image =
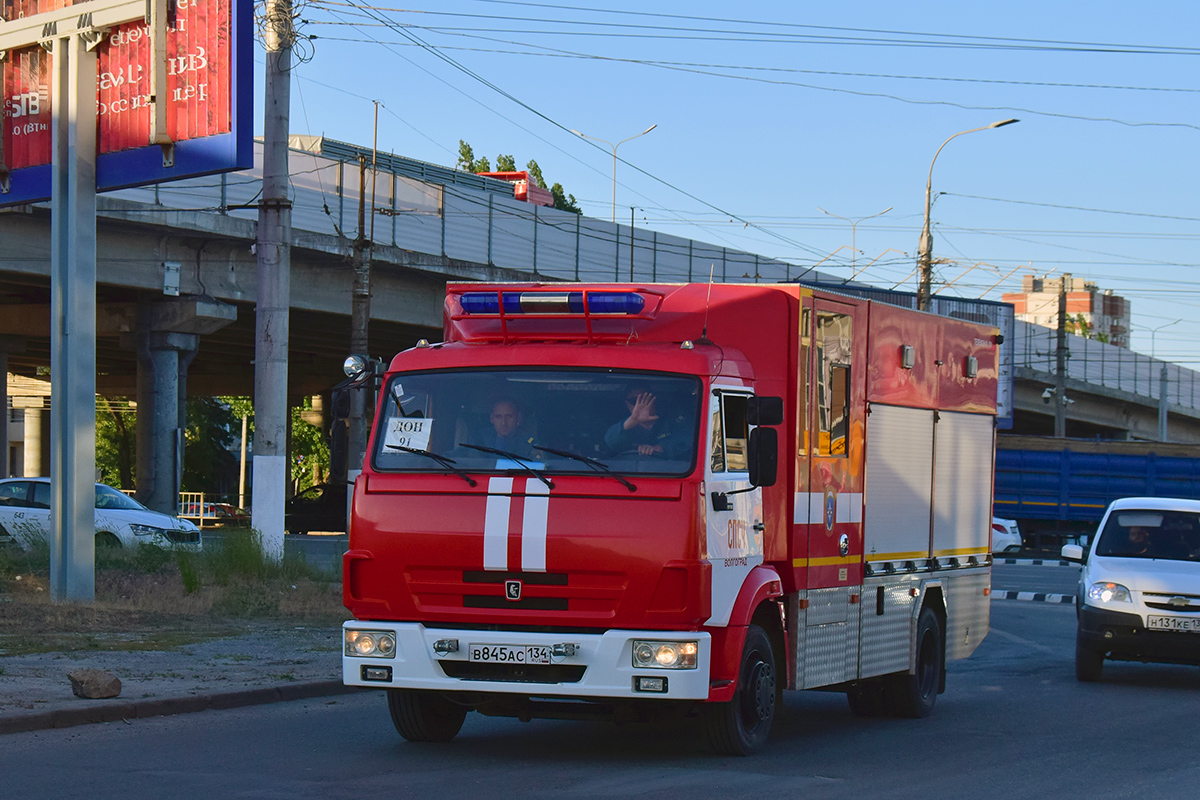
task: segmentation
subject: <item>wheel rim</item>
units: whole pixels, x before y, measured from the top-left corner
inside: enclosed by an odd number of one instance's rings
[[[748,732],[752,732],[772,717],[775,701],[775,679],[772,665],[764,661],[756,655],[755,660],[749,672],[747,681],[742,693],[741,714],[744,727]]]

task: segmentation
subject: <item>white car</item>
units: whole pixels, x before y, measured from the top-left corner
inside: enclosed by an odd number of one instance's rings
[[[191,522],[150,510],[131,497],[103,484],[95,484],[95,533],[97,546],[119,546],[132,547],[142,543],[168,548],[199,550],[201,545],[199,528]],[[0,541],[10,540],[27,550],[37,541],[48,541],[50,533],[50,482],[48,478],[12,478],[0,480]]]
[[[992,553],[999,553],[1015,552],[1020,550],[1022,545],[1022,539],[1016,520],[993,517],[992,524]]]
[[[1105,659],[1200,665],[1200,500],[1143,497],[1118,499],[1109,506],[1088,549],[1074,543],[1062,546],[1062,558],[1082,564],[1077,602],[1076,675],[1080,681],[1099,681]]]

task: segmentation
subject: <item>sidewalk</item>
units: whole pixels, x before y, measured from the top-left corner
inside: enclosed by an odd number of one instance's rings
[[[100,650],[8,656],[0,655],[0,734],[241,706],[353,692],[341,684],[341,629],[296,627],[281,623],[247,622],[243,633],[168,650]],[[67,674],[83,667],[110,671],[122,681],[122,692],[116,699],[83,700],[73,695]]]

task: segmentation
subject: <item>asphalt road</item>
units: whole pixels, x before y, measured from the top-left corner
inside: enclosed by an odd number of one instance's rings
[[[969,660],[951,663],[947,689],[929,720],[862,719],[852,716],[841,694],[789,691],[767,751],[747,759],[708,756],[698,731],[688,723],[618,726],[604,723],[490,719],[472,713],[459,737],[447,746],[404,743],[392,729],[383,695],[377,693],[5,736],[0,751],[5,797],[175,798],[201,797],[304,798],[422,797],[579,798],[661,796],[692,798],[960,798],[1195,798],[1200,772],[1193,747],[1200,669],[1108,663],[1100,684],[1079,684],[1072,673],[1074,609],[1054,604],[995,600],[991,633]]]

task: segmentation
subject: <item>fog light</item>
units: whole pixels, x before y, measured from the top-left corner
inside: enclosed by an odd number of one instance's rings
[[[384,682],[391,682],[392,676],[392,667],[388,666],[371,666],[363,665],[361,672],[361,678],[363,681]]]
[[[642,692],[664,693],[667,692],[667,677],[659,677],[637,676],[635,679],[635,691]]]
[[[354,657],[394,658],[396,650],[396,642],[394,634],[386,631],[364,631],[346,629],[344,633],[344,655]]]

